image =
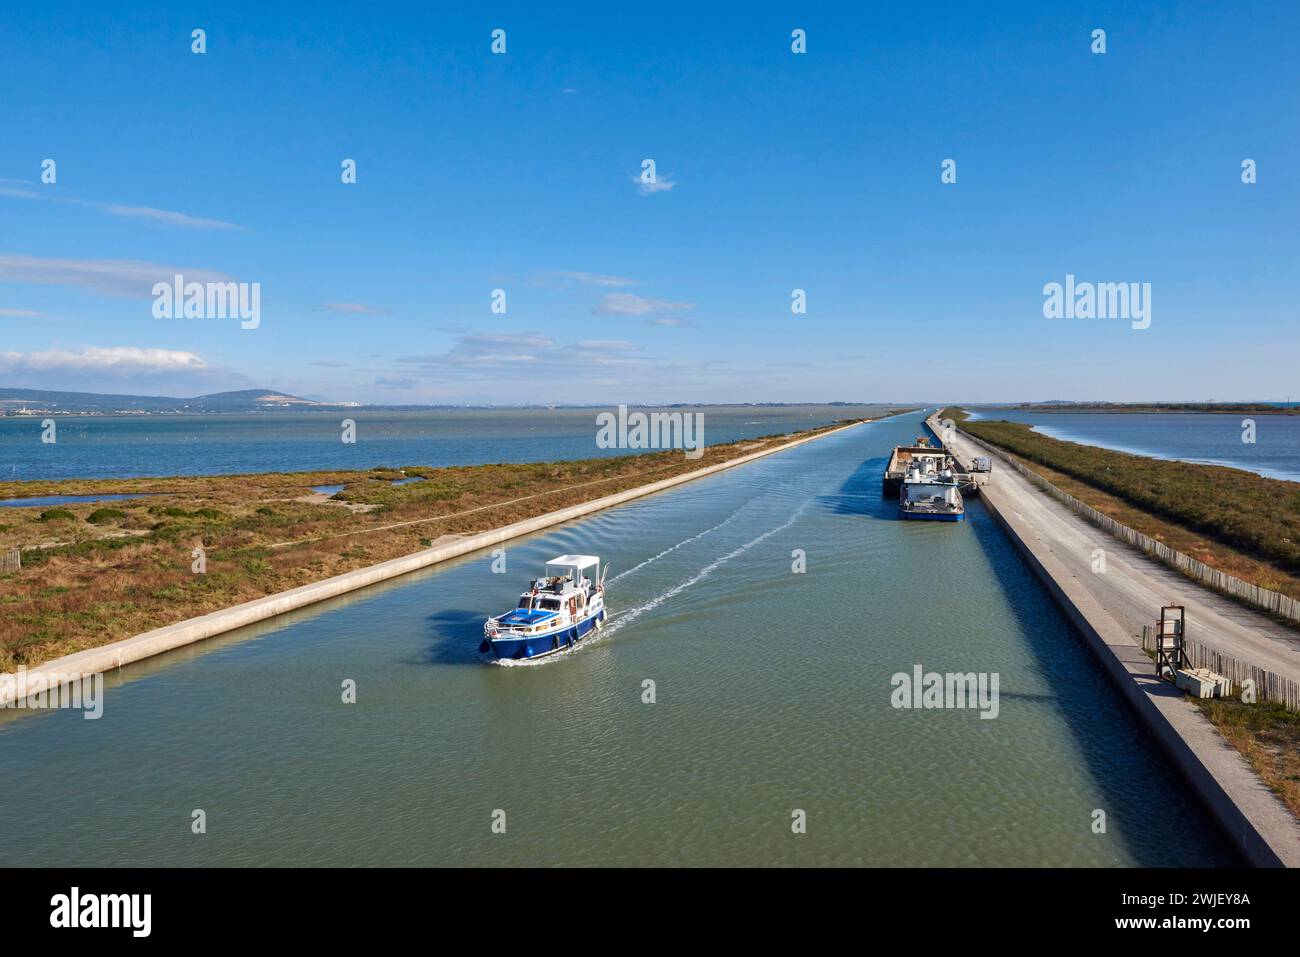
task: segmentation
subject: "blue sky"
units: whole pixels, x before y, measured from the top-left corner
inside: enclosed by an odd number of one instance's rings
[[[1275,398],[1297,393],[1300,149],[1300,7],[1295,4],[836,4],[476,5],[220,4],[9,6],[0,43],[0,386],[185,394],[261,386],[342,402],[628,402]],[[247,331],[228,319],[155,319],[149,287],[176,273],[261,284],[261,324]],[[1151,328],[1114,320],[1047,320],[1042,287],[1070,275],[1096,282],[1151,282]],[[637,181],[643,158],[655,159],[660,189],[646,192]],[[807,290],[807,315],[790,313],[792,289]],[[490,53],[492,29],[506,29],[507,54]],[[792,29],[807,30],[807,54],[790,52]],[[342,159],[357,160],[357,183],[340,183]],[[507,314],[490,312],[492,289],[506,290]],[[1240,182],[1244,158],[1256,160],[1258,183]],[[191,53],[192,29],[206,30],[207,53]],[[1089,51],[1094,28],[1106,30],[1106,54]],[[57,161],[57,183],[41,183],[43,159]],[[957,183],[940,183],[940,165],[956,160]]]

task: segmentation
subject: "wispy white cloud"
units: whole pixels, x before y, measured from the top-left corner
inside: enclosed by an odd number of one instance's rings
[[[694,322],[688,318],[679,316],[658,316],[648,320],[651,324],[668,327],[689,327],[694,326]]]
[[[657,176],[655,182],[644,182],[639,174],[632,177],[632,182],[637,185],[640,195],[646,196],[673,190],[678,185],[673,177],[672,173]]]
[[[242,226],[221,220],[195,216],[181,212],[151,207],[101,202],[60,195],[48,187],[30,187],[24,180],[0,180],[0,184],[13,184],[0,186],[0,196],[47,201],[89,207],[117,217],[143,220],[163,225],[194,229],[221,230],[243,230]]]
[[[153,284],[157,282],[171,282],[175,274],[183,274],[187,281],[205,282],[231,282],[233,278],[217,271],[128,260],[89,260],[51,259],[20,255],[0,254],[0,282],[81,287],[109,295],[136,298],[150,298]]]
[[[475,333],[461,337],[461,341],[479,345],[496,345],[508,347],[531,348],[551,348],[555,343],[553,339],[545,335],[530,333]]]
[[[624,277],[581,271],[563,271],[549,270],[539,272],[535,285],[549,286],[564,285],[574,282],[589,286],[612,288],[634,286],[640,284],[638,280]]]
[[[52,372],[107,373],[131,375],[200,371],[207,368],[207,363],[193,352],[151,348],[123,347],[85,347],[78,352],[56,349],[24,353],[8,351],[0,353],[0,372],[14,373],[31,372],[48,373]]]
[[[0,308],[0,317],[19,318],[45,318],[46,314],[38,311],[7,308]]]
[[[621,340],[582,340],[577,343],[577,347],[584,350],[625,352],[640,351],[641,347],[632,343]]]
[[[549,337],[531,333],[468,333],[457,337],[454,345],[446,353],[400,357],[394,361],[401,365],[420,368],[427,371],[445,371],[471,367],[509,366],[537,361],[540,356],[554,350],[555,342]]]
[[[684,371],[690,365],[645,354],[638,345],[622,340],[583,339],[573,343],[559,342],[546,335],[531,332],[513,333],[476,332],[458,336],[451,348],[442,353],[399,357],[393,361],[395,368],[375,372],[403,379],[418,377],[419,389],[448,390],[452,381],[465,388],[467,383],[480,383],[517,402],[533,391],[534,401],[542,396],[561,397],[579,388],[629,384],[635,382],[660,385],[681,375],[684,381],[693,381]]]
[[[183,213],[149,207],[130,206],[110,204],[92,203],[97,207],[114,216],[149,220],[168,225],[187,228],[221,230],[239,230],[243,228],[235,224],[219,220],[193,216]]]
[[[365,315],[380,315],[387,314],[389,310],[360,303],[348,302],[328,302],[323,304],[323,308],[330,311],[342,313]]]
[[[655,313],[669,313],[693,309],[696,305],[691,302],[682,302],[644,297],[628,293],[606,294],[593,309],[593,313],[599,315],[643,316]]]

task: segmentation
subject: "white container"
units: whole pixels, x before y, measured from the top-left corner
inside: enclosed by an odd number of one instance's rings
[[[1176,686],[1194,697],[1203,698],[1223,697],[1226,693],[1228,683],[1226,678],[1207,669],[1201,668],[1189,670],[1177,670],[1175,678]]]

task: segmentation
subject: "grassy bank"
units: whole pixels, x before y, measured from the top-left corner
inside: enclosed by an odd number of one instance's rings
[[[387,469],[149,479],[0,483],[0,497],[128,493],[142,497],[108,502],[0,509],[0,549],[22,548],[23,570],[0,576],[0,669],[28,666],[416,551],[443,538],[480,532],[719,463],[836,427],[827,427],[709,447],[696,461],[672,451],[552,463],[501,464],[448,468]],[[312,493],[311,486],[344,485],[334,496]],[[196,549],[202,549],[202,571],[196,570]],[[414,476],[421,480],[397,486],[396,481]]]
[[[1194,699],[1195,703],[1223,735],[1246,759],[1265,784],[1279,796],[1295,816],[1300,820],[1300,714],[1292,713],[1275,704],[1245,704],[1235,699]]]
[[[1127,403],[1091,403],[1024,403],[1006,407],[1010,411],[1027,411],[1068,413],[1079,412],[1134,413],[1196,413],[1235,414],[1239,413],[1293,415],[1300,414],[1300,407],[1259,403]]]
[[[1060,440],[1039,434],[1026,425],[998,420],[970,421],[960,409],[945,409],[941,416],[958,421],[964,431],[1011,452],[1058,487],[1105,514],[1211,566],[1248,581],[1293,597],[1300,597],[1300,484],[1267,478],[1238,469],[1154,459]]]

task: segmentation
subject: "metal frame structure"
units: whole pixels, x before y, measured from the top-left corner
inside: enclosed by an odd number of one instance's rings
[[[1156,634],[1157,675],[1162,678],[1173,680],[1178,669],[1191,669],[1191,663],[1184,649],[1185,629],[1185,606],[1179,605],[1162,606]]]

